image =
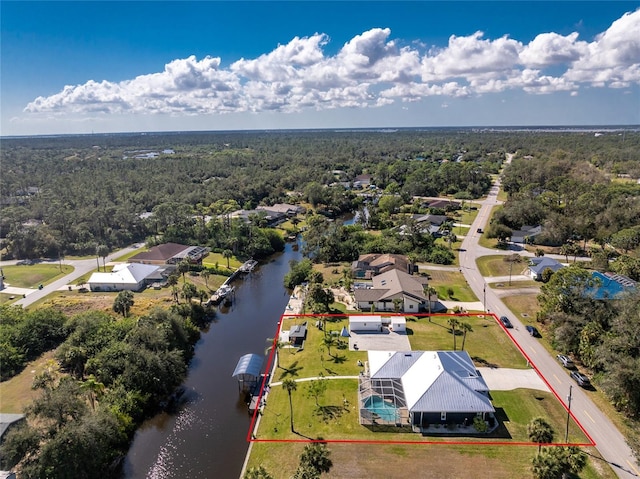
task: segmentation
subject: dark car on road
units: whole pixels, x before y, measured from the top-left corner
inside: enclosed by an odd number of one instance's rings
[[[509,319],[505,316],[501,316],[500,318],[500,322],[507,328],[513,328],[513,326]]]
[[[535,337],[539,337],[541,336],[539,332],[535,326],[530,325],[526,325],[525,327],[527,331],[531,336]]]
[[[573,371],[570,375],[577,383],[580,387],[587,388],[591,386],[589,378],[585,375],[577,371]]]
[[[574,369],[575,366],[572,360],[568,356],[560,354],[559,355],[558,353],[557,358],[562,365],[568,369]]]

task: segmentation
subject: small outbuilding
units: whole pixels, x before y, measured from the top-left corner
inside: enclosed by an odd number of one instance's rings
[[[354,316],[349,316],[349,329],[351,332],[382,331],[382,320],[381,316],[373,315],[358,315]]]
[[[402,333],[406,332],[406,318],[403,316],[392,316],[390,320],[390,324],[389,328],[393,331],[398,333]]]
[[[290,328],[288,337],[290,342],[292,346],[297,347],[302,347],[307,335],[307,322],[301,323],[303,324],[294,325]]]
[[[234,371],[232,377],[237,378],[239,385],[239,389],[242,391],[250,391],[254,389],[257,384],[260,377],[263,363],[263,359],[262,356],[255,354],[246,354],[240,358]]]

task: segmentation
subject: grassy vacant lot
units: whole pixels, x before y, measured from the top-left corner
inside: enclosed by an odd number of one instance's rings
[[[4,266],[2,269],[5,276],[5,282],[14,287],[29,288],[36,287],[40,284],[47,284],[67,274],[73,272],[74,268],[68,265],[50,264],[37,263],[32,265],[18,265]]]
[[[510,263],[504,260],[505,255],[490,255],[488,256],[484,256],[478,259],[476,263],[480,272],[483,276],[505,276],[509,275]],[[519,263],[514,263],[510,273],[513,275],[520,275],[527,267],[526,257]]]
[[[536,294],[519,294],[501,298],[504,304],[525,324],[536,324],[535,317],[536,319],[536,314],[539,310],[539,307]]]
[[[539,288],[542,284],[533,280],[521,281],[517,281],[513,280],[510,286],[508,281],[500,282],[488,283],[489,287],[496,289],[500,289],[504,290],[526,288]]]
[[[530,472],[531,460],[537,452],[535,447],[518,448],[499,446],[477,446],[372,444],[330,443],[328,446],[333,465],[329,473],[322,476],[329,478],[372,479],[391,477],[399,479],[408,478],[440,479],[447,478],[484,479],[512,479],[516,477],[527,478],[532,477]],[[261,464],[277,479],[287,479],[293,475],[303,448],[303,444],[254,443],[249,467]],[[583,479],[612,479],[616,477],[608,466],[591,458],[588,467],[579,476]],[[597,455],[595,448],[587,448],[586,452]]]
[[[227,259],[220,253],[215,253],[211,252],[204,258],[202,262],[204,266],[211,267],[215,267],[216,263],[221,268],[227,268]],[[234,256],[229,258],[229,266],[230,270],[234,271],[244,263],[238,259]]]
[[[8,304],[20,298],[22,296],[4,293],[0,293],[0,304]],[[15,299],[10,299],[13,297]]]
[[[467,323],[472,327],[472,331],[467,333],[465,347],[477,366],[490,366],[513,368],[527,368],[526,361],[508,336],[493,317],[488,315],[483,318],[479,316],[460,316],[456,318],[461,322]],[[424,316],[417,320],[407,320],[407,327],[412,333],[409,337],[412,350],[453,350],[453,339],[448,322],[451,316],[433,316],[429,322]],[[462,333],[458,332],[456,339],[457,349],[461,349]]]
[[[22,372],[8,380],[0,382],[0,404],[1,412],[6,413],[22,413],[24,409],[41,392],[35,391],[31,388],[35,376],[42,371],[49,360],[53,359],[54,351],[49,351],[41,356],[37,359],[27,364]]]
[[[443,271],[428,268],[430,267],[420,264],[420,271],[428,273],[430,280],[428,284],[436,289],[440,299],[449,300],[454,300],[466,302],[472,302],[478,300],[466,282],[463,275],[457,271]],[[453,296],[450,298],[447,291],[450,287],[454,292]]]

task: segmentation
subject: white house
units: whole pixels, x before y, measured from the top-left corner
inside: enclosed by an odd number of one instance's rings
[[[401,426],[409,426],[416,432],[424,431],[431,425],[453,425],[470,426],[476,416],[492,422],[495,411],[489,396],[489,388],[466,351],[369,351],[366,371],[359,379],[360,424],[383,424]]]
[[[160,279],[158,276],[159,267],[152,265],[133,263],[116,264],[111,272],[101,272],[93,273],[87,283],[92,291],[120,291],[124,290],[139,291],[143,289],[148,281],[154,281]]]
[[[349,316],[349,329],[351,332],[374,331],[382,331],[382,320],[381,316],[369,315],[357,315],[355,316]]]

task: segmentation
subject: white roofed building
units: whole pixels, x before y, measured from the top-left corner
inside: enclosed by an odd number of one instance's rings
[[[156,281],[162,279],[159,273],[160,267],[153,265],[142,264],[136,263],[122,263],[114,266],[112,272],[101,272],[93,273],[87,283],[92,291],[122,291],[124,290],[137,291],[143,290],[148,282]]]
[[[495,410],[490,401],[488,387],[466,351],[407,351],[403,352],[383,351],[368,351],[368,369],[360,378],[359,392],[360,414],[360,423],[368,425],[395,425],[401,427],[410,426],[415,432],[425,431],[429,426],[470,427],[476,415],[493,424]]]

